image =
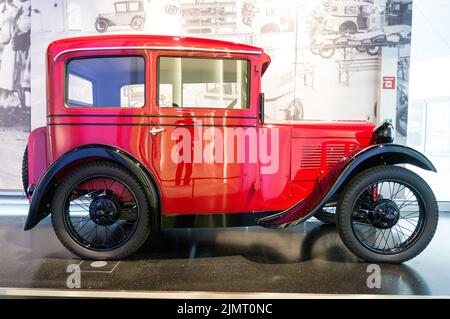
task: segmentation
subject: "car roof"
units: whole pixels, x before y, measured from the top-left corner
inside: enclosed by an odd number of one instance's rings
[[[49,59],[55,61],[64,53],[80,51],[110,49],[124,49],[128,48],[141,49],[170,50],[198,51],[232,53],[251,54],[263,54],[263,49],[256,47],[244,44],[226,41],[203,38],[172,36],[150,35],[135,35],[128,34],[126,35],[103,35],[89,36],[66,38],[54,41],[48,46],[47,52]]]

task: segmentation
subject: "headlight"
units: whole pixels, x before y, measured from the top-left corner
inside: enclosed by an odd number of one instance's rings
[[[392,143],[394,140],[394,128],[392,124],[388,122],[383,122],[374,129],[372,136],[372,143],[378,144],[387,143]]]

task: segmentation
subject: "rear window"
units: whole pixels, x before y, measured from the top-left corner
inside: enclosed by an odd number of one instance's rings
[[[81,107],[100,108],[105,107],[128,108],[139,108],[144,106],[145,102],[145,61],[143,57],[137,56],[123,56],[119,57],[99,57],[74,59],[69,61],[66,68],[66,96],[65,98],[67,107]]]

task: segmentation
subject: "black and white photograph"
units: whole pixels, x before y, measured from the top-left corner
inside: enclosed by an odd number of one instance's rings
[[[0,161],[0,189],[21,189],[20,179],[21,164],[20,158],[26,143],[27,136],[30,130],[30,120],[31,66],[30,46],[31,26],[31,7],[30,0],[5,0],[0,3],[0,120],[0,151],[2,155]]]

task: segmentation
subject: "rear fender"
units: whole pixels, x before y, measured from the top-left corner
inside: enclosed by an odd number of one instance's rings
[[[28,215],[24,229],[29,230],[36,226],[41,220],[50,214],[52,197],[57,185],[58,178],[66,173],[73,168],[91,161],[104,160],[118,164],[129,170],[142,184],[148,198],[152,216],[152,230],[155,231],[159,230],[161,226],[160,216],[159,195],[155,182],[148,170],[136,159],[131,155],[122,150],[110,146],[102,145],[90,145],[77,148],[65,154],[51,165],[45,172],[36,187],[32,196]]]
[[[47,145],[47,131],[46,127],[41,127],[33,130],[30,134],[28,140],[28,180],[28,184],[33,185],[37,184],[42,175],[43,175],[49,164],[48,158]]]
[[[379,145],[372,145],[363,149],[358,149],[343,159],[325,175],[321,177],[318,183],[312,192],[301,201],[285,211],[262,218],[258,220],[258,224],[270,228],[283,228],[299,224],[312,216],[335,196],[339,194],[348,182],[357,174],[371,167],[379,165],[411,164],[423,169],[436,172],[436,169],[429,159],[419,152],[409,147],[395,144],[383,144]]]

